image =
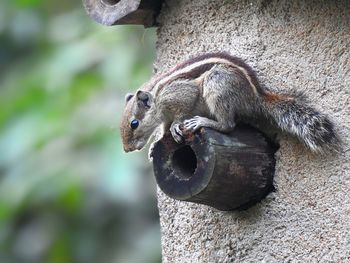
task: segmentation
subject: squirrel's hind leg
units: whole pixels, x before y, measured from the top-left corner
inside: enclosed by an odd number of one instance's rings
[[[193,132],[194,132],[202,127],[208,127],[221,132],[229,132],[233,130],[235,126],[235,115],[240,96],[237,91],[237,87],[240,88],[240,77],[228,67],[224,65],[218,65],[210,69],[208,73],[204,76],[202,84],[202,92],[203,100],[209,111],[206,117],[198,116],[185,120],[184,124],[184,128]]]
[[[233,121],[227,121],[221,120],[223,121],[218,121],[199,116],[196,116],[192,118],[184,121],[184,128],[193,132],[194,132],[201,128],[202,127],[208,127],[216,130],[222,132],[229,132],[233,130],[235,126],[235,122]]]

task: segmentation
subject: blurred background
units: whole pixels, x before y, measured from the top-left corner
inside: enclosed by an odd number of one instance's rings
[[[124,104],[124,94],[135,89],[150,77],[155,53],[155,29],[144,30],[142,26],[125,26],[107,27],[96,24],[85,13],[81,1],[1,0],[0,5],[0,263],[49,263],[160,262],[160,236],[155,181],[145,152],[123,154],[119,130],[119,121]]]

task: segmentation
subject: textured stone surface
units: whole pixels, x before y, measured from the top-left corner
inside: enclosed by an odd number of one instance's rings
[[[163,262],[350,262],[350,86],[350,1],[290,1],[286,0],[278,1],[211,1],[169,0],[164,4],[160,18],[159,39],[157,46],[158,58],[154,67],[160,71],[166,70],[176,63],[195,54],[216,50],[222,50],[243,58],[256,69],[262,83],[272,89],[284,91],[295,90],[304,92],[315,107],[329,114],[333,119],[344,142],[344,152],[338,155],[319,156],[312,154],[301,146],[296,140],[284,135],[280,136],[281,147],[277,154],[277,169],[275,177],[276,192],[270,195],[260,204],[244,212],[221,212],[204,206],[171,200],[159,191],[159,207],[161,219],[163,255]]]

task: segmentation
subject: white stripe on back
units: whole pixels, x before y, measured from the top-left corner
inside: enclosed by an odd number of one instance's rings
[[[248,81],[252,88],[254,93],[257,94],[257,88],[253,83],[251,78],[248,73],[246,69],[236,64],[229,60],[223,58],[219,58],[213,57],[211,58],[207,58],[203,60],[188,65],[183,68],[176,70],[169,75],[159,80],[155,85],[153,89],[154,94],[158,94],[158,89],[164,84],[173,79],[176,79],[179,75],[184,74],[190,72],[195,69],[206,64],[218,63],[219,64],[226,64],[234,67],[241,71]]]

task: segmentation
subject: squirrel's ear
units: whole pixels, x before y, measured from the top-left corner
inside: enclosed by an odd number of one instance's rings
[[[125,97],[125,102],[128,103],[126,102],[130,101],[130,99],[135,95],[131,93],[127,93]]]
[[[150,108],[151,106],[152,99],[152,95],[148,92],[147,91],[143,91],[139,90],[136,94],[136,97],[139,105],[142,105],[146,107],[146,108]]]

